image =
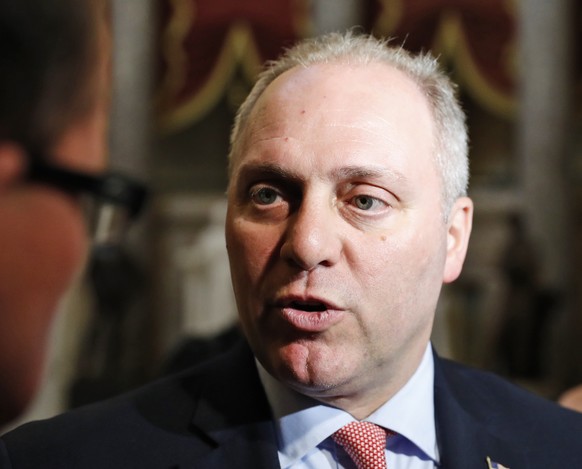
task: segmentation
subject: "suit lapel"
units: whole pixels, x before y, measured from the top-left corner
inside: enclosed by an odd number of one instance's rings
[[[450,365],[435,355],[435,412],[437,431],[437,438],[441,460],[441,467],[448,469],[488,469],[487,457],[511,469],[526,469],[527,465],[520,448],[510,442],[498,437],[493,429],[501,421],[496,411],[489,407],[487,401],[479,398],[479,394],[472,392],[471,387],[476,385],[468,380],[462,374],[449,369]]]
[[[279,466],[275,432],[268,403],[258,376],[254,358],[245,343],[234,349],[203,378],[203,384],[198,391],[197,403],[192,418],[192,431],[203,434],[214,448],[201,460],[196,463],[193,467],[216,468],[249,468],[278,468]]]
[[[269,422],[262,425],[256,424],[220,432],[211,432],[211,436],[216,442],[218,446],[196,463],[194,467],[214,468],[218,469],[229,468],[244,468],[275,469],[280,467],[278,459],[277,447],[272,428],[272,424]]]

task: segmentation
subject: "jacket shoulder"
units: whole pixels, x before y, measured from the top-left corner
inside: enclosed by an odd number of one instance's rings
[[[168,460],[178,468],[207,453],[214,445],[202,433],[198,434],[192,427],[192,417],[205,393],[212,394],[213,390],[207,390],[208,385],[230,387],[225,384],[228,379],[228,367],[232,366],[228,358],[220,358],[175,375],[155,381],[127,394],[76,409],[46,420],[28,423],[2,436],[0,443],[0,455],[6,454],[5,460],[10,459],[13,469],[42,467],[47,468],[79,467],[86,468],[169,467]],[[9,464],[0,460],[0,469]]]
[[[479,370],[445,359],[438,359],[439,364],[435,369],[435,397],[447,393],[468,413],[478,421],[488,424],[498,434],[511,439],[522,438],[530,443],[536,440],[547,442],[552,439],[559,443],[558,447],[563,447],[570,442],[579,448],[582,431],[582,414],[563,408],[554,402],[533,393],[490,372]]]

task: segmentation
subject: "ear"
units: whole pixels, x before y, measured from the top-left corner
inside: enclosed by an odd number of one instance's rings
[[[447,235],[447,253],[443,279],[444,283],[450,283],[457,279],[461,272],[466,255],[469,240],[472,227],[473,209],[473,202],[467,197],[462,197],[457,199],[452,208],[449,217]]]
[[[24,152],[19,145],[12,143],[0,143],[0,191],[3,190],[13,184],[19,179],[21,178],[26,166],[26,161]]]

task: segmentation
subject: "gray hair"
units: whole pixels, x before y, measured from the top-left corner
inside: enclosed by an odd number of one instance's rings
[[[277,60],[268,62],[247,98],[239,108],[231,134],[230,142],[231,146],[229,157],[232,165],[233,158],[240,152],[249,117],[258,99],[265,90],[278,76],[295,67],[308,67],[315,64],[342,63],[353,65],[365,65],[373,63],[384,63],[399,70],[416,83],[428,101],[436,126],[435,161],[442,180],[443,194],[443,214],[447,217],[455,200],[467,193],[469,174],[468,149],[468,138],[464,112],[459,104],[455,85],[441,69],[436,59],[428,53],[414,55],[400,47],[389,46],[389,40],[348,32],[343,34],[333,33],[303,41],[290,48]]]

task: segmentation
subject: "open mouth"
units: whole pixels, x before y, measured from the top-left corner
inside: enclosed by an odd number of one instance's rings
[[[324,332],[335,325],[341,322],[346,315],[344,309],[317,297],[309,297],[301,298],[288,296],[275,303],[276,315],[284,321],[296,331],[314,333]]]
[[[298,310],[308,312],[322,312],[328,310],[327,306],[323,303],[319,302],[312,302],[292,301],[289,305],[289,307]]]

